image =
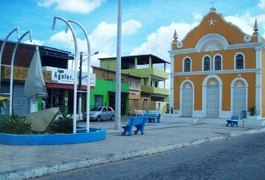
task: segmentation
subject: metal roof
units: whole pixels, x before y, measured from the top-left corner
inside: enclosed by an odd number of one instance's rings
[[[48,56],[53,57],[60,58],[68,60],[72,60],[74,59],[74,55],[67,51],[62,50],[55,48],[44,46],[40,46],[40,51],[42,56]]]

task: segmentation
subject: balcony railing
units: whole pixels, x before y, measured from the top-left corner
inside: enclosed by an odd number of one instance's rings
[[[144,85],[142,86],[141,87],[141,91],[146,93],[153,94],[168,95],[169,95],[169,90],[164,88],[160,88],[154,87]]]
[[[169,75],[167,72],[159,70],[160,69],[152,68],[142,68],[140,69],[130,69],[122,70],[123,73],[130,73],[128,74],[132,75],[144,78],[144,77],[148,77],[153,76],[160,78],[162,80],[168,79]]]

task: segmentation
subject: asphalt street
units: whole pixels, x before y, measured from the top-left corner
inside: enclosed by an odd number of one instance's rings
[[[257,179],[264,179],[265,175],[264,167],[265,165],[265,140],[265,133],[254,134],[236,137],[226,140],[222,140],[175,150],[159,154],[117,162],[86,168],[50,175],[45,177],[37,178],[39,180],[62,180],[89,179],[93,180],[100,179],[112,180],[121,179],[137,179],[141,180],[152,179],[210,179],[231,180],[235,180],[239,179],[244,180]]]

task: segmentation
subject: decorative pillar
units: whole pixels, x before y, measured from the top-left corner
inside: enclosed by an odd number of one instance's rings
[[[1,89],[1,80],[2,80],[1,75],[2,73],[1,74],[2,63],[2,59],[5,46],[8,39],[15,31],[17,34],[17,39],[19,39],[19,34],[18,36],[19,32],[19,30],[20,29],[16,28],[14,29],[10,32],[9,33],[6,37],[2,43],[2,45],[0,51],[0,91]]]
[[[261,47],[257,47],[255,48],[256,52],[256,69],[258,69],[258,71],[256,73],[256,79],[255,94],[256,92],[255,101],[256,111],[256,115],[259,119],[262,115],[262,75],[261,71],[262,67],[262,49]]]
[[[87,61],[87,90],[86,107],[86,127],[88,133],[90,129],[90,60],[91,62],[90,57],[92,56],[90,50],[90,44],[87,33],[85,29],[79,22],[72,20],[68,20],[68,22],[76,24],[83,32],[85,36],[87,45],[87,56],[88,54]],[[84,60],[80,60],[80,68],[81,75],[80,77],[82,82],[82,80],[82,61]],[[81,105],[80,103],[79,108],[81,111]],[[81,97],[79,101],[83,100],[82,99]],[[92,55],[99,53],[97,52]],[[81,112],[78,114],[81,115]],[[81,82],[80,84],[82,84]],[[82,93],[81,94],[82,96]]]
[[[62,21],[67,25],[66,28],[66,32],[68,29],[69,28],[72,34],[74,41],[75,52],[74,65],[74,90],[73,107],[73,131],[74,135],[76,133],[77,111],[77,69],[78,63],[77,65],[78,60],[78,56],[77,58],[78,53],[78,49],[76,36],[74,31],[70,23],[65,19],[61,17],[55,17],[53,18],[53,22],[52,29],[54,30],[56,22],[57,19]]]
[[[18,41],[16,43],[14,48],[13,51],[11,59],[10,72],[10,89],[9,94],[10,92],[9,108],[9,115],[12,115],[13,111],[13,88],[14,72],[14,63],[16,55],[16,53],[18,46],[22,40],[26,35],[29,35],[30,42],[32,42],[31,30],[30,32],[30,30],[26,32],[18,39]]]
[[[170,96],[169,100],[170,108],[170,112],[172,115],[174,108],[174,55],[172,54],[170,54],[171,65],[170,70]]]
[[[177,53],[173,51],[176,50],[177,45],[178,41],[178,35],[175,29],[173,36],[173,40],[171,44],[170,43],[171,50],[169,51],[170,55],[171,64],[170,73],[170,95],[169,99],[170,107],[170,113],[172,114],[174,110],[174,58],[176,54]]]

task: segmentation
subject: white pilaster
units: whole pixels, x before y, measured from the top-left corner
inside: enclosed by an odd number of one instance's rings
[[[170,70],[170,96],[169,100],[170,108],[170,112],[171,114],[171,109],[175,110],[174,109],[174,55],[170,55],[171,64],[169,65],[171,65]]]
[[[262,115],[262,75],[261,71],[257,71],[256,74],[256,84],[255,89],[256,95],[255,99],[256,105],[256,115],[259,119]],[[256,52],[256,69],[262,70],[262,49],[261,47],[257,47],[255,48]]]

